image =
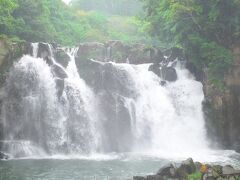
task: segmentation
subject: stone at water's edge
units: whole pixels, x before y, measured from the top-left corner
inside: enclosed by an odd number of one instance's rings
[[[193,179],[196,180],[220,180],[239,179],[240,177],[240,172],[239,170],[235,170],[232,166],[227,166],[213,165],[214,166],[206,165],[202,164],[198,162],[193,163],[195,162],[190,158],[177,165],[173,164],[169,164],[159,169],[157,173],[155,175],[139,176],[135,176],[134,175],[133,180],[192,180],[190,175],[198,175]],[[200,167],[202,166],[206,166],[207,168],[202,173],[203,169],[203,168]]]
[[[9,156],[1,152],[0,153],[0,160],[4,160],[9,159]]]
[[[175,177],[176,175],[176,171],[175,167],[171,164],[167,164],[169,165],[166,165],[158,170],[157,175],[171,177]]]

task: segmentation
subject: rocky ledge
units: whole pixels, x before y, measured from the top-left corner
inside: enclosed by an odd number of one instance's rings
[[[158,170],[158,172],[154,175],[141,176],[137,176],[133,177],[133,180],[231,180],[240,179],[240,170],[235,169],[230,165],[223,166],[219,165],[215,165],[203,164],[199,162],[194,162],[193,159],[189,158],[181,163],[176,163],[168,164]]]
[[[2,152],[0,152],[0,160],[5,160],[9,159],[9,156],[5,154]]]

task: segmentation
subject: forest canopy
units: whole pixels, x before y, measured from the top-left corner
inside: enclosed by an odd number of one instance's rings
[[[145,29],[147,23],[133,15],[137,15],[139,9],[137,10],[135,5],[140,3],[135,0],[130,0],[127,4],[125,0],[120,1],[116,4],[115,0],[108,1],[109,6],[104,9],[105,1],[102,0],[102,6],[98,0],[96,4],[99,9],[92,7],[93,1],[74,0],[69,6],[60,0],[10,0],[0,0],[0,34],[13,38],[15,40],[38,41],[54,42],[66,45],[71,45],[85,41],[106,41],[112,39],[121,40],[128,43],[135,42],[146,42],[148,37]],[[107,14],[107,9],[113,12],[117,12],[114,14]],[[127,6],[131,3],[133,7]],[[110,4],[114,4],[114,6],[110,6]]]
[[[179,47],[183,49],[187,57],[193,62],[195,66],[201,69],[208,66],[211,76],[211,80],[220,87],[223,84],[219,82],[223,79],[224,74],[233,63],[233,59],[231,51],[233,47],[240,44],[240,0],[72,0],[68,6],[61,0],[0,0],[0,36],[5,36],[15,41],[36,41],[55,42],[64,45],[72,45],[86,41],[96,41],[103,42],[109,40],[120,40],[126,43],[143,43],[151,45],[167,47],[172,46]]]

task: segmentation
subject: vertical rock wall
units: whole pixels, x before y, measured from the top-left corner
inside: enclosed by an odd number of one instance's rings
[[[216,145],[221,145],[225,148],[230,149],[234,149],[240,152],[240,138],[239,134],[240,126],[240,69],[240,46],[235,46],[232,51],[234,56],[234,65],[230,68],[229,72],[225,75],[224,82],[225,85],[223,90],[216,89],[209,81],[207,69],[203,70],[202,80],[204,87],[205,99],[204,106],[204,110],[206,117],[205,116],[206,122],[206,126],[208,130],[208,134],[212,137],[213,143],[218,144]]]

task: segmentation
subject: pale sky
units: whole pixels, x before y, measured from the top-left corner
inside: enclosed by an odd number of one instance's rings
[[[61,0],[67,4],[69,4],[71,0]]]

